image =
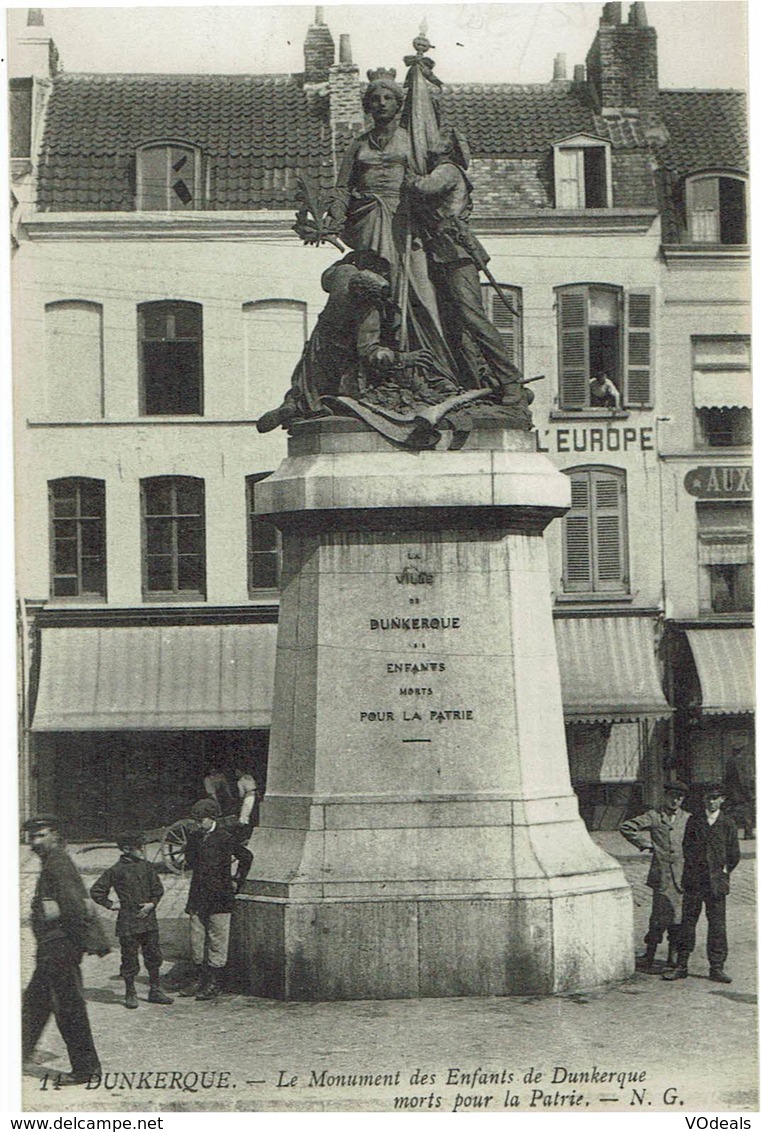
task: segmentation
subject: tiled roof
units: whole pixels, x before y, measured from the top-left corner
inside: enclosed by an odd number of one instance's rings
[[[705,169],[733,169],[739,171],[748,171],[748,127],[746,98],[743,92],[730,90],[701,91],[697,90],[666,90],[659,93],[659,109],[669,136],[666,150],[673,169],[681,175]]]
[[[42,210],[133,210],[135,148],[151,140],[186,141],[201,148],[208,166],[209,190],[208,208],[217,209],[290,208],[294,203],[293,177],[301,172],[323,190],[333,185],[333,167],[329,127],[324,100],[308,100],[299,82],[292,77],[117,75],[62,75],[55,80],[48,105],[40,165],[37,203]]]
[[[582,88],[565,86],[493,84],[458,84],[444,89],[442,100],[442,115],[447,123],[465,132],[474,157],[519,156],[544,155],[552,143],[572,134],[595,132],[595,119],[592,107]]]
[[[298,76],[63,75],[55,80],[48,105],[39,170],[38,203],[41,210],[132,210],[135,206],[135,152],[142,143],[160,140],[183,141],[199,146],[205,158],[209,209],[291,209],[294,205],[294,178],[301,172],[324,194],[333,184],[334,168],[327,98],[305,93]],[[613,147],[615,203],[623,207],[651,204],[650,171],[654,157],[673,184],[690,171],[707,168],[747,169],[747,121],[744,95],[734,91],[661,91],[658,102],[668,138],[649,141],[636,120],[606,118],[597,112],[586,85],[567,83],[529,85],[497,84],[457,84],[443,89],[443,120],[467,134],[473,157],[477,191],[505,185],[503,163],[510,162],[516,179],[510,208],[552,207],[551,144],[581,132],[608,139]],[[340,130],[335,137],[340,161],[344,138]],[[503,211],[507,202],[494,200],[493,207]]]

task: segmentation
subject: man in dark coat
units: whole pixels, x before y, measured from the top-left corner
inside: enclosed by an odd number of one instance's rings
[[[122,854],[119,861],[101,875],[90,888],[90,895],[94,901],[109,910],[115,907],[109,895],[113,888],[119,900],[116,930],[121,950],[121,975],[125,982],[125,1005],[129,1010],[139,1007],[134,980],[139,971],[139,953],[141,948],[150,983],[148,1002],[170,1006],[173,1000],[162,991],[159,982],[159,972],[163,960],[159,940],[159,931],[156,909],[164,891],[156,866],[145,860],[144,849],[145,836],[139,831],[129,831],[117,836],[117,844]]]
[[[668,934],[668,967],[676,966],[682,914],[682,900],[681,877],[683,863],[682,846],[688,816],[681,807],[688,789],[680,781],[665,785],[663,806],[649,810],[635,818],[625,820],[619,827],[622,835],[636,847],[651,854],[651,863],[646,883],[653,891],[651,915],[645,940],[646,950],[638,959],[639,970],[653,972],[656,951],[663,938],[664,932]]]
[[[193,870],[186,911],[190,916],[190,933],[192,957],[196,968],[196,978],[191,986],[180,992],[182,996],[204,1000],[216,998],[221,991],[221,973],[227,962],[231,916],[236,895],[246,878],[253,859],[250,851],[237,841],[231,833],[218,825],[219,807],[215,799],[205,798],[195,804],[190,812],[200,827],[189,835],[186,850],[186,863]],[[233,857],[238,861],[236,876],[231,875]]]
[[[723,971],[728,953],[726,925],[726,897],[730,888],[730,875],[741,859],[736,825],[721,810],[724,796],[722,784],[713,784],[704,790],[702,810],[691,815],[687,823],[683,844],[684,866],[682,879],[683,897],[683,927],[676,967],[664,973],[663,979],[673,980],[687,977],[689,956],[695,947],[696,927],[704,904],[708,923],[707,952],[710,968],[709,979],[721,983],[731,983],[731,977]]]
[[[52,1013],[67,1048],[71,1063],[71,1073],[57,1075],[55,1083],[62,1085],[82,1084],[99,1075],[101,1068],[94,1044],[84,998],[80,965],[87,944],[88,912],[84,885],[74,864],[64,849],[57,818],[49,814],[42,814],[28,820],[24,825],[31,847],[42,863],[31,907],[31,924],[37,943],[36,968],[22,998],[22,1051],[24,1062],[30,1059]]]

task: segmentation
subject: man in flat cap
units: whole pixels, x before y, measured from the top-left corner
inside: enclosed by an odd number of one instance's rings
[[[682,807],[687,791],[683,783],[677,781],[665,784],[663,806],[650,809],[637,817],[625,820],[619,827],[621,834],[640,850],[651,854],[651,863],[646,883],[652,890],[652,905],[650,919],[645,940],[646,950],[637,960],[638,969],[650,973],[655,970],[654,962],[657,949],[666,932],[668,937],[668,968],[676,967],[682,916],[681,872],[683,867],[682,844],[688,818]]]
[[[31,924],[37,943],[35,970],[23,996],[22,1011],[22,1050],[24,1062],[30,1059],[52,1013],[67,1048],[71,1063],[71,1073],[57,1075],[54,1083],[62,1085],[83,1084],[102,1072],[94,1044],[84,998],[80,965],[86,948],[89,918],[84,885],[74,864],[64,849],[57,818],[50,814],[41,814],[28,820],[24,826],[32,850],[40,859],[42,864],[31,906]]]
[[[700,811],[691,815],[687,823],[683,844],[684,868],[682,880],[683,895],[683,927],[676,967],[662,975],[666,980],[687,978],[689,957],[695,946],[697,924],[704,904],[708,923],[707,938],[707,954],[710,968],[709,979],[721,983],[731,983],[732,979],[724,970],[728,952],[726,925],[726,897],[730,888],[730,875],[740,860],[738,833],[734,822],[720,810],[725,796],[721,782],[706,786],[703,792],[703,805]]]
[[[231,916],[236,895],[246,878],[253,859],[249,849],[237,842],[232,834],[217,824],[221,809],[213,798],[203,798],[192,807],[191,814],[200,827],[189,834],[186,850],[186,863],[193,870],[186,911],[190,916],[190,934],[192,958],[196,968],[196,976],[192,984],[180,992],[182,996],[205,1000],[215,999],[221,991],[221,973],[227,962]],[[238,861],[236,876],[231,875],[233,857]]]

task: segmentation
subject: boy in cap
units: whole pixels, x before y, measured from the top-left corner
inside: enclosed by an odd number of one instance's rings
[[[726,926],[726,899],[730,886],[730,875],[740,860],[739,840],[736,825],[720,810],[724,799],[723,786],[717,782],[704,788],[702,810],[691,815],[687,823],[683,844],[684,868],[682,880],[683,895],[683,927],[676,967],[664,973],[663,978],[670,981],[687,977],[689,956],[695,947],[696,927],[704,903],[708,922],[707,951],[710,968],[709,979],[721,983],[731,983],[731,977],[723,971],[728,953]]]
[[[681,873],[683,864],[682,846],[688,815],[681,809],[688,789],[679,781],[665,784],[663,805],[658,809],[651,809],[637,817],[625,820],[619,827],[621,834],[640,850],[651,853],[651,863],[646,883],[652,890],[652,905],[650,919],[645,939],[646,951],[636,959],[638,968],[644,972],[653,973],[656,952],[665,932],[668,936],[668,967],[676,966],[682,915]]]
[[[95,902],[108,909],[118,909],[116,932],[121,946],[121,965],[120,972],[125,983],[125,1005],[129,1010],[139,1007],[135,986],[135,978],[139,971],[139,953],[142,948],[143,959],[149,974],[149,1002],[164,1005],[172,1004],[173,1000],[163,992],[159,984],[159,972],[163,959],[160,947],[156,908],[164,892],[156,867],[145,859],[144,849],[145,837],[140,831],[128,831],[117,836],[117,846],[122,851],[118,862],[102,874],[91,887],[90,894]],[[109,897],[113,888],[120,901],[116,906]]]
[[[237,841],[231,833],[216,824],[220,814],[219,804],[213,799],[205,797],[192,807],[191,814],[200,827],[189,835],[186,848],[186,862],[193,871],[186,910],[190,917],[190,936],[192,957],[196,968],[196,976],[191,986],[180,992],[183,997],[195,996],[198,1000],[209,1000],[217,997],[221,989],[221,973],[227,962],[231,915],[237,893],[244,882],[253,859],[250,851]],[[239,862],[235,878],[231,875],[233,857]]]
[[[55,1086],[84,1084],[102,1072],[94,1044],[83,993],[80,964],[87,945],[88,914],[85,888],[74,863],[65,851],[57,817],[50,814],[41,814],[28,820],[24,825],[32,851],[41,859],[41,866],[31,907],[31,923],[37,944],[35,971],[23,994],[22,1015],[22,1053],[25,1063],[30,1059],[52,1013],[67,1048],[71,1063],[71,1073],[55,1075]]]

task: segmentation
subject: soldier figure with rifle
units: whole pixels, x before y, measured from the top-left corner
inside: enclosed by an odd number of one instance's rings
[[[527,409],[533,397],[522,383],[521,374],[510,358],[501,336],[484,311],[478,272],[483,270],[502,301],[514,315],[514,310],[487,268],[489,256],[467,225],[472,208],[472,186],[465,172],[469,163],[469,153],[466,141],[456,129],[443,135],[437,148],[429,154],[430,172],[422,176],[407,172],[405,181],[427,253],[431,277],[435,285],[442,318],[463,379],[474,389],[484,384],[482,358],[490,369],[486,379],[500,391],[502,404]]]

